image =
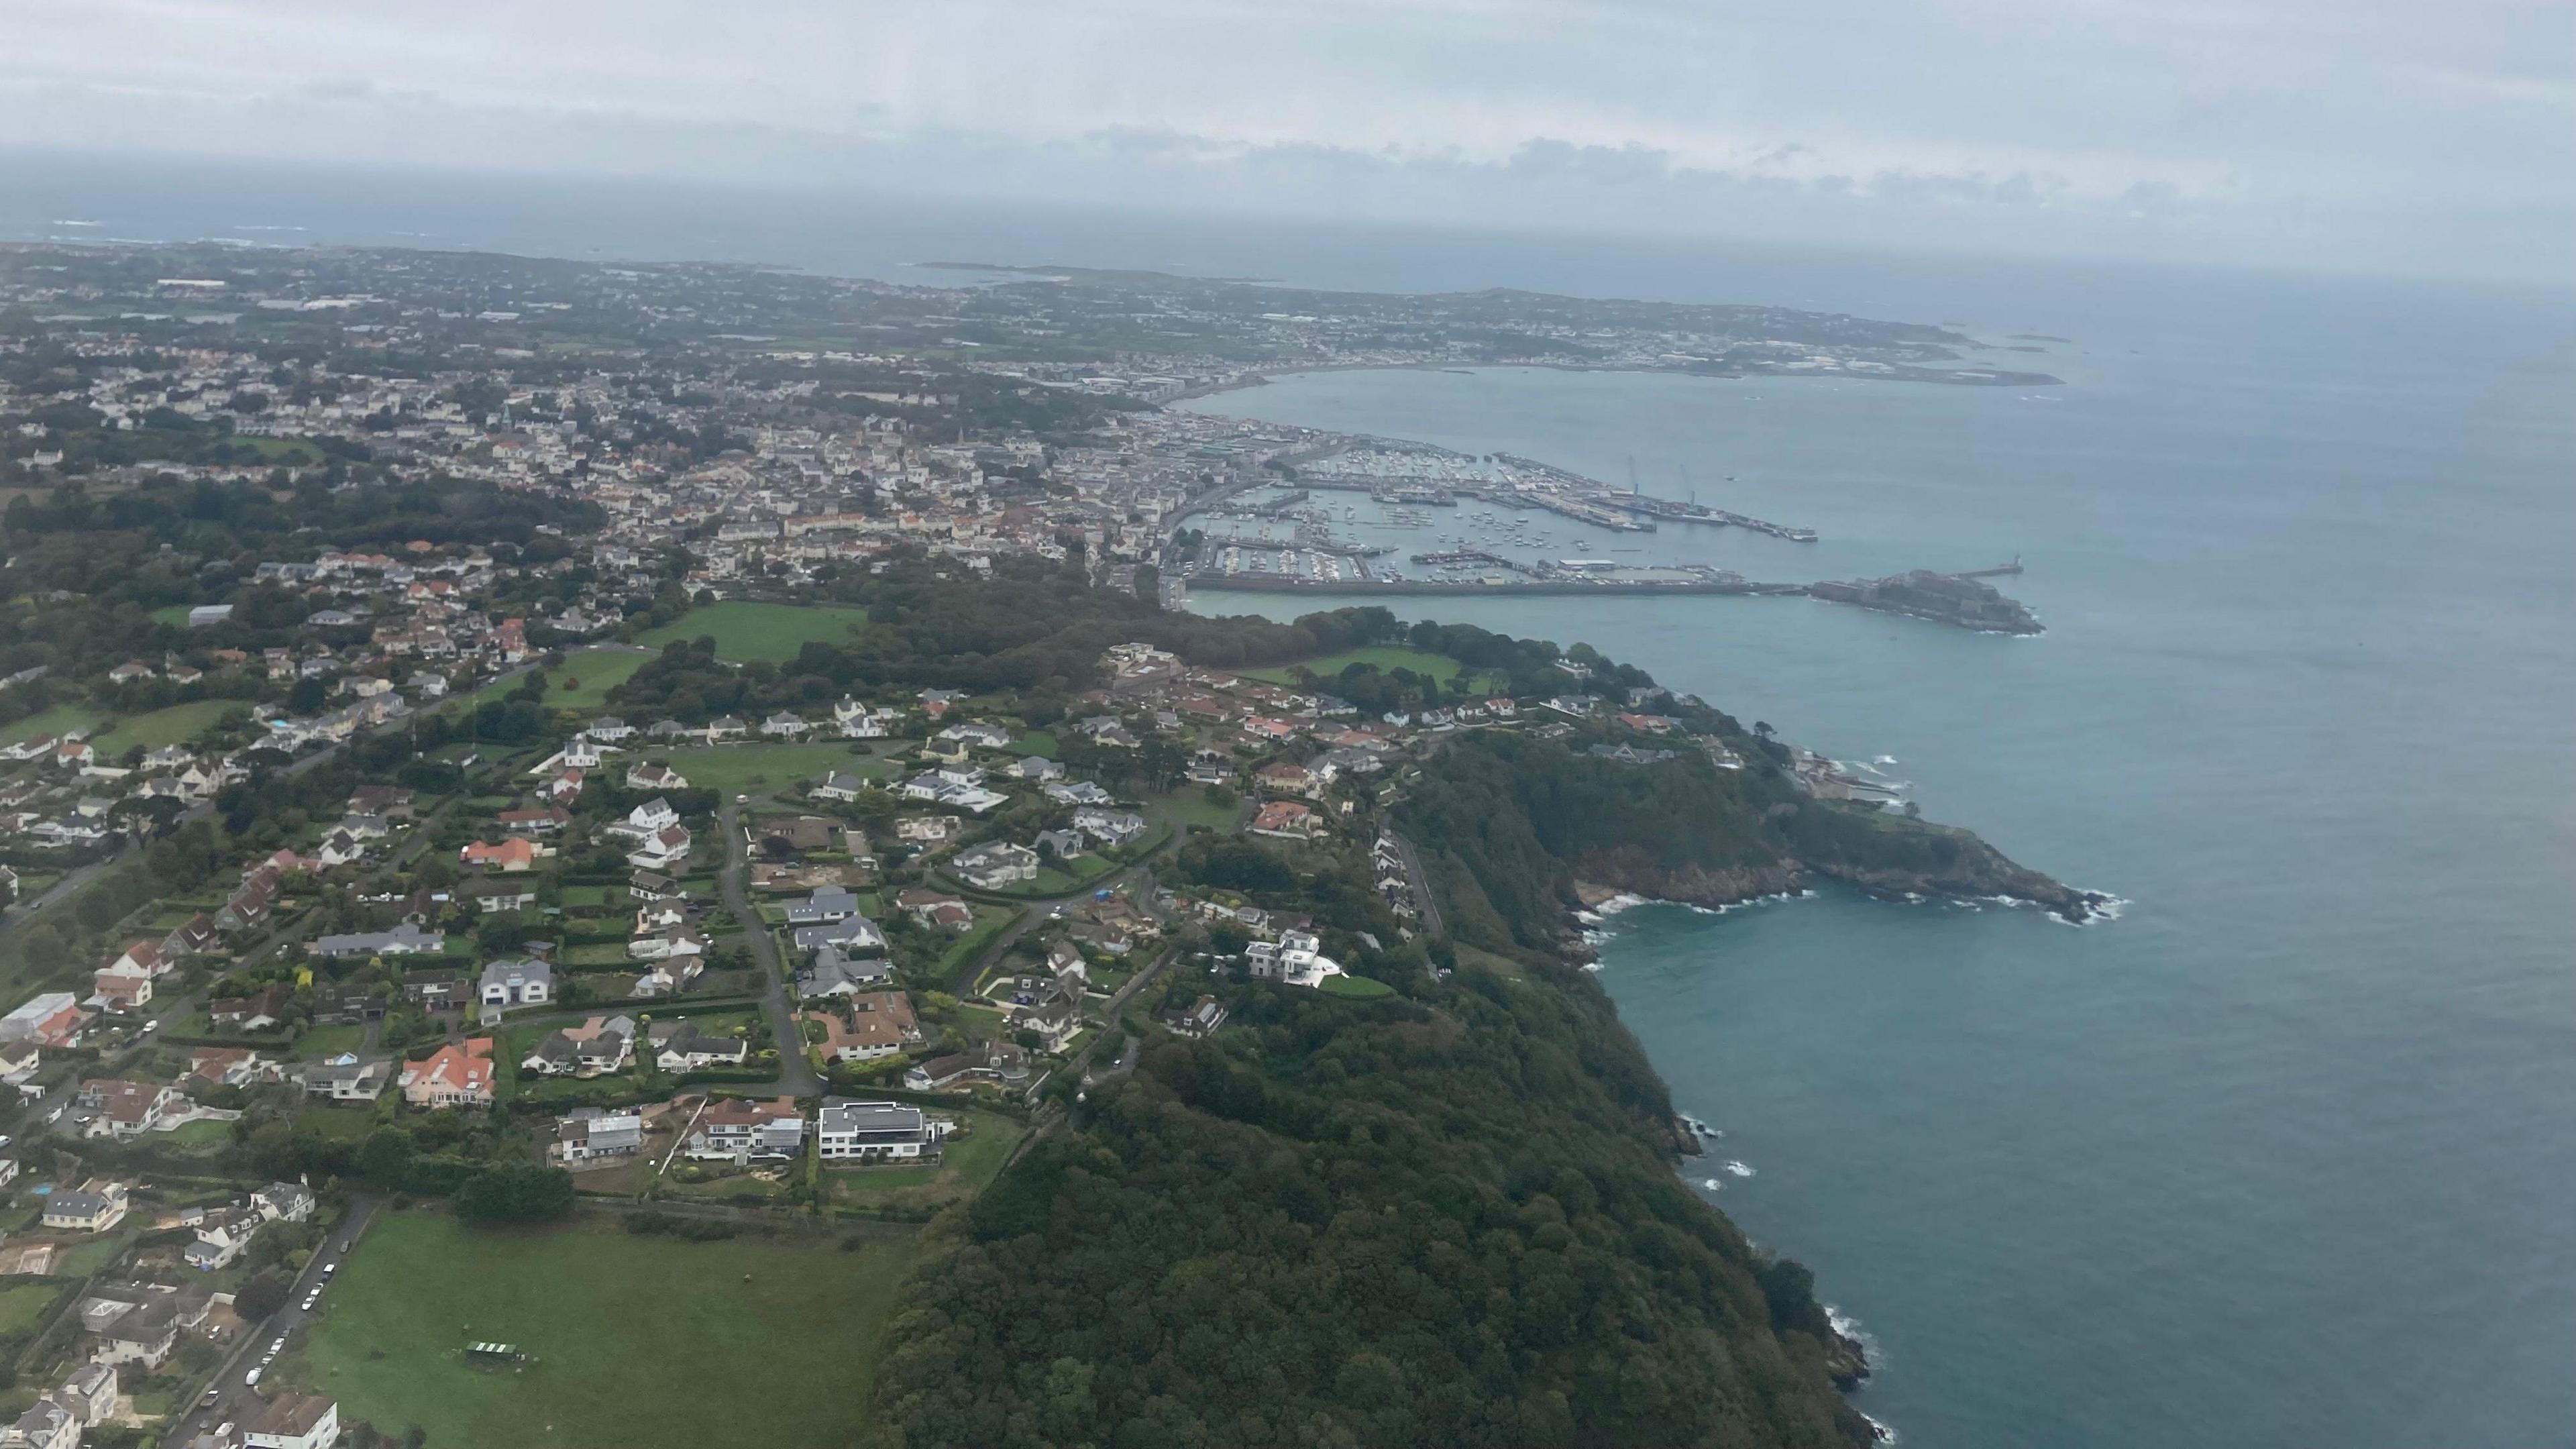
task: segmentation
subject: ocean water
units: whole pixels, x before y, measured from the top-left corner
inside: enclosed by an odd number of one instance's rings
[[[1136,267],[1379,289],[1541,288],[1583,294],[1772,303],[2071,339],[1992,359],[2067,377],[2064,389],[2009,390],[1495,371],[1310,375],[1195,406],[1527,455],[1822,531],[1817,545],[1669,527],[1644,547],[1789,580],[2026,559],[2009,589],[2041,611],[2048,635],[1999,640],[1797,599],[1400,601],[1404,611],[1602,647],[1796,740],[1908,781],[1929,815],[1972,826],[2027,863],[2131,901],[2120,921],[2078,930],[2018,909],[1888,905],[1835,893],[1721,916],[1645,907],[1614,919],[1602,977],[1685,1108],[1726,1133],[1688,1175],[1762,1242],[1803,1259],[1876,1345],[1882,1370],[1858,1401],[1912,1446],[2563,1445],[2576,1443],[2576,754],[2576,309],[2567,295],[2188,270],[1214,220],[644,185],[0,155],[0,237],[465,246],[582,258],[754,260],[917,282],[935,258]],[[1331,601],[1201,593],[1195,607],[1295,614]]]
[[[2073,338],[2034,360],[2070,385],[2035,391],[1506,371],[1313,374],[1193,403],[1197,408],[1521,454],[1674,493],[1687,469],[1701,500],[1821,530],[1813,547],[1696,526],[1615,542],[1791,580],[2025,559],[2029,573],[2002,581],[2050,626],[2039,639],[1995,638],[1798,599],[1392,600],[1399,612],[1596,645],[1793,739],[1908,782],[1929,816],[1972,826],[2024,862],[2130,901],[2118,921],[2077,930],[2025,910],[1879,903],[1841,892],[1714,915],[1649,906],[1613,918],[1601,976],[1684,1108],[1725,1132],[1687,1175],[1760,1241],[1812,1264],[1825,1297],[1864,1327],[1882,1368],[1856,1402],[1913,1446],[2558,1445],[2576,1442],[2576,968],[2567,905],[2576,870],[2576,312],[2421,290],[2104,273],[2096,296],[2002,297],[1974,271],[1892,315]],[[1294,615],[1320,600],[1200,592],[1193,608]]]

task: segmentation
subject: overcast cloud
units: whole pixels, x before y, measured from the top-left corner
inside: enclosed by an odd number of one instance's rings
[[[0,135],[30,147],[675,177],[1501,225],[2129,255],[2569,280],[2576,197],[2576,3],[2560,0],[1280,0],[682,4],[667,0],[363,3],[346,0],[0,0]]]

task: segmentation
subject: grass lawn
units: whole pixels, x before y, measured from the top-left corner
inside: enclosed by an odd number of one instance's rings
[[[794,659],[806,642],[846,643],[855,627],[867,621],[864,608],[841,606],[808,606],[731,600],[695,608],[677,622],[637,636],[637,642],[657,651],[673,641],[688,642],[703,636],[713,637],[719,658],[739,662],[762,660],[784,663]]]
[[[105,712],[85,703],[61,703],[0,729],[0,744],[14,744],[28,740],[60,735],[69,730],[94,728],[107,717]]]
[[[364,1041],[365,1027],[355,1024],[334,1024],[315,1027],[302,1034],[296,1041],[296,1054],[304,1060],[321,1060],[340,1053],[356,1051]]]
[[[154,622],[177,626],[185,626],[194,606],[186,604],[175,604],[151,610],[148,615]]]
[[[1010,752],[1015,758],[1036,755],[1051,759],[1056,758],[1059,748],[1058,738],[1051,732],[1042,730],[1026,731]]]
[[[703,1244],[625,1233],[609,1221],[538,1230],[473,1231],[440,1214],[394,1213],[376,1222],[340,1272],[300,1360],[279,1366],[339,1400],[342,1416],[390,1426],[421,1425],[441,1449],[514,1449],[537,1441],[567,1449],[619,1449],[648,1444],[757,1444],[784,1449],[847,1445],[863,1433],[879,1326],[913,1257],[910,1239],[895,1238],[847,1253],[833,1243],[743,1239]],[[476,1341],[509,1342],[531,1358],[516,1369],[480,1369],[463,1361],[462,1347]],[[757,1392],[709,1392],[711,1385],[757,1386]]]
[[[620,648],[592,648],[568,652],[561,668],[544,671],[549,679],[545,703],[554,708],[597,709],[605,703],[608,692],[638,671],[653,656]],[[509,695],[525,683],[525,675],[488,684],[462,700],[470,706]]]
[[[39,1283],[22,1283],[0,1288],[0,1335],[16,1334],[31,1328],[60,1294],[60,1287]]]
[[[1026,1129],[1011,1117],[970,1109],[957,1115],[966,1130],[944,1144],[941,1163],[932,1166],[829,1168],[823,1174],[830,1201],[839,1205],[930,1207],[972,1197],[996,1176]]]
[[[1188,786],[1166,795],[1150,797],[1145,802],[1148,810],[1165,815],[1179,827],[1201,826],[1223,833],[1230,833],[1242,817],[1242,802],[1218,806],[1207,799],[1202,787]]]
[[[195,1151],[209,1151],[228,1144],[232,1139],[232,1124],[227,1121],[201,1119],[189,1122],[166,1134],[154,1134],[154,1140],[162,1140],[180,1148]]]
[[[1236,671],[1243,677],[1289,686],[1295,682],[1289,670],[1300,665],[1327,681],[1354,663],[1369,664],[1388,674],[1400,667],[1439,679],[1444,684],[1466,666],[1446,656],[1401,646],[1371,646],[1298,661],[1293,665]]]
[[[1394,988],[1377,979],[1343,975],[1326,977],[1315,988],[1326,994],[1356,999],[1375,999],[1394,995]]]
[[[123,1251],[130,1239],[124,1234],[111,1233],[83,1241],[58,1257],[54,1265],[54,1275],[61,1277],[86,1277],[96,1272]]]
[[[123,720],[115,727],[91,742],[102,758],[112,758],[138,744],[150,749],[186,742],[207,727],[231,715],[248,714],[251,705],[241,700],[204,700],[176,705]]]
[[[852,753],[848,742],[795,744],[752,744],[705,746],[671,752],[668,763],[695,787],[713,789],[724,795],[786,789],[800,783],[817,782],[827,773],[836,771],[879,780],[892,772],[890,764]]]
[[[1116,864],[1100,855],[1087,853],[1056,865],[1042,865],[1033,879],[1005,888],[1000,894],[1033,899],[1043,899],[1066,894],[1111,872]]]

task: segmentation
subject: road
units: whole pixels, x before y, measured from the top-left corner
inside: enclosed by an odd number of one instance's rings
[[[259,1366],[270,1345],[293,1334],[310,1320],[302,1304],[315,1285],[329,1282],[323,1275],[326,1265],[343,1261],[380,1205],[376,1197],[352,1193],[342,1220],[316,1251],[292,1287],[288,1303],[265,1322],[248,1328],[212,1382],[219,1399],[177,1417],[175,1428],[163,1443],[177,1447],[227,1421],[239,1423],[253,1416],[255,1391],[246,1382],[247,1373]],[[330,1295],[326,1285],[321,1304],[328,1306]]]
[[[1409,884],[1418,908],[1422,913],[1426,937],[1435,938],[1443,934],[1442,920],[1425,872],[1411,843],[1399,833],[1389,830],[1387,834],[1406,870]]]
[[[747,896],[746,881],[748,843],[740,821],[741,799],[721,804],[716,821],[727,846],[726,862],[719,872],[719,890],[724,906],[734,915],[767,980],[762,1001],[777,1047],[782,1075],[778,1081],[751,1089],[755,1094],[819,1096],[826,1085],[807,1057],[789,995],[790,983],[769,928]]]

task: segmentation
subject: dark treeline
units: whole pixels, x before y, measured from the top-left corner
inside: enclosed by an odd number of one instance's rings
[[[1243,991],[1225,1033],[1199,1043],[1157,1038],[1133,1079],[1097,1091],[971,1207],[933,1229],[932,1254],[907,1287],[876,1388],[886,1443],[932,1446],[1179,1445],[1513,1446],[1860,1445],[1870,1430],[1835,1393],[1808,1280],[1765,1263],[1730,1224],[1695,1199],[1670,1170],[1665,1092],[1600,993],[1576,972],[1551,966],[1524,983],[1471,971],[1406,998],[1361,1005],[1307,992]]]

